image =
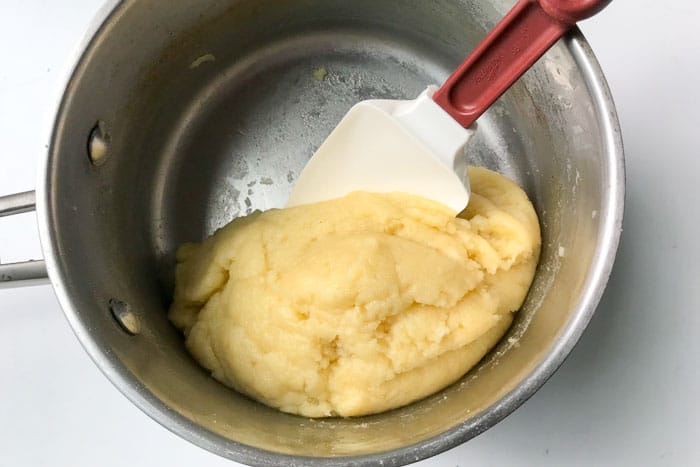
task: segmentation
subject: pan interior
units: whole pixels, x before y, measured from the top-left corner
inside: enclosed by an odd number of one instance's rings
[[[402,1],[261,0],[177,2],[156,0],[123,2],[109,17],[77,67],[64,101],[48,166],[49,211],[56,227],[52,243],[72,311],[67,311],[79,337],[108,376],[147,412],[191,440],[233,459],[256,460],[241,445],[286,454],[321,457],[369,455],[408,447],[460,427],[458,432],[416,455],[428,455],[480,433],[515,407],[497,405],[552,350],[560,333],[574,317],[596,253],[600,250],[600,221],[609,209],[608,149],[598,121],[596,103],[568,43],[562,41],[480,119],[478,131],[469,148],[470,162],[504,172],[527,190],[539,213],[543,234],[542,261],[528,300],[502,343],[461,381],[425,400],[391,412],[357,419],[310,420],[286,415],[247,399],[213,380],[188,355],[181,336],[165,317],[173,286],[174,251],[184,241],[199,241],[234,218],[256,210],[283,206],[295,180],[310,156],[353,103],[370,98],[413,98],[429,84],[440,84],[513,2],[456,0]],[[86,139],[98,120],[110,138],[107,158],[103,165],[93,166],[86,155]],[[141,333],[130,337],[114,322],[107,306],[113,298],[125,303],[140,322]]]

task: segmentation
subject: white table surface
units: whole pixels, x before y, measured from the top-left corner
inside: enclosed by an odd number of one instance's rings
[[[593,321],[566,363],[531,400],[500,424],[474,440],[418,465],[428,466],[509,465],[700,465],[700,241],[700,153],[693,141],[700,133],[700,3],[693,0],[617,0],[600,16],[581,25],[604,68],[617,103],[627,155],[628,192],[623,238],[611,282]],[[159,426],[126,400],[96,368],[75,339],[49,286],[0,291],[0,466],[229,466],[236,465],[186,442]],[[50,98],[74,46],[100,4],[100,0],[0,0],[0,194],[34,189],[36,161],[43,153],[45,141],[40,136]],[[0,257],[8,261],[40,256],[32,213],[0,221]]]

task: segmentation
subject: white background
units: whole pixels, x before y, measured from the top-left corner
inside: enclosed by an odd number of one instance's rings
[[[530,401],[504,421],[477,439],[419,465],[700,465],[700,289],[700,164],[696,141],[700,132],[700,3],[693,0],[615,0],[602,15],[581,25],[604,68],[617,103],[627,154],[628,185],[626,218],[617,263],[608,289],[592,323],[564,366]],[[165,430],[127,401],[102,375],[79,346],[61,312],[50,286],[0,291],[0,466],[230,466],[234,464],[196,447]],[[34,188],[36,160],[44,153],[43,127],[52,92],[85,28],[100,5],[100,0],[0,0],[0,195]],[[0,220],[0,256],[5,262],[40,256],[32,213],[14,218]]]

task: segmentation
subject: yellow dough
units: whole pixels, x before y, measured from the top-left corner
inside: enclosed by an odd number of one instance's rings
[[[254,214],[235,220],[201,244],[185,244],[178,250],[175,295],[169,318],[185,332],[187,349],[219,381],[280,410],[309,417],[366,415],[401,406],[436,392],[460,378],[500,339],[523,301],[532,282],[539,254],[540,234],[537,216],[525,193],[509,179],[483,168],[470,168],[472,194],[468,208],[457,218],[452,210],[436,202],[402,193],[383,194],[356,192],[337,200]]]

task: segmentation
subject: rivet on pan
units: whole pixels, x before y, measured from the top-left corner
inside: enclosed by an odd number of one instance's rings
[[[110,311],[117,322],[126,332],[132,335],[136,335],[140,333],[140,323],[138,318],[131,311],[129,305],[122,301],[115,299],[110,299],[108,303]]]
[[[106,124],[100,120],[96,124],[91,131],[88,140],[88,155],[91,162],[94,166],[99,166],[105,163],[109,154],[110,136],[106,128]]]

